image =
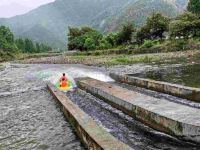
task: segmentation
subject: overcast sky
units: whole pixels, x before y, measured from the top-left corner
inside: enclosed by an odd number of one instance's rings
[[[5,17],[11,17],[17,15],[23,14],[33,9],[38,7],[39,6],[56,0],[0,0],[0,18]]]

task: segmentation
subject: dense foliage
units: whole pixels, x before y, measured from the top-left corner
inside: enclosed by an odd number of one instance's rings
[[[148,40],[163,39],[164,37],[164,33],[168,31],[169,25],[169,20],[168,18],[163,16],[159,13],[153,13],[151,17],[147,18],[147,22],[145,26],[144,26],[137,32],[136,36],[137,40],[139,43],[143,43],[145,41],[143,40]]]
[[[131,42],[133,33],[134,32],[136,31],[134,25],[133,27],[133,23],[129,22],[125,24],[122,26],[122,28],[118,34],[118,39],[117,44],[121,44],[129,42]]]
[[[11,32],[9,28],[4,26],[0,26],[0,49],[4,49],[10,51],[16,50],[17,48],[15,44],[14,37],[13,33]]]
[[[76,28],[69,27],[68,40],[68,49],[73,49],[86,50],[90,50],[94,49],[99,46],[100,41],[102,38],[102,34],[100,32],[89,27]]]
[[[188,6],[188,11],[189,11],[196,14],[200,14],[200,1],[198,0],[190,0]]]
[[[14,53],[18,52],[33,53],[46,52],[52,50],[49,46],[45,44],[37,43],[35,44],[32,40],[28,39],[24,39],[26,40],[20,38],[15,40],[14,35],[10,30],[9,28],[4,26],[0,26],[0,49],[5,51],[6,52],[10,52]]]
[[[171,22],[170,25],[170,36],[173,38],[177,37],[182,38],[180,37],[187,38],[196,37],[200,37],[200,17],[194,14],[190,13],[186,13],[184,14],[179,16],[176,20]]]
[[[162,49],[166,49],[166,51],[180,50],[192,47],[196,48],[200,46],[199,44],[200,32],[200,16],[197,11],[200,7],[199,6],[200,1],[191,0],[187,9],[192,12],[186,12],[176,17],[177,18],[169,19],[168,17],[164,16],[160,13],[152,13],[152,15],[147,18],[146,24],[141,27],[136,29],[133,23],[129,22],[121,26],[121,28],[116,32],[111,32],[105,35],[102,34],[98,31],[89,27],[88,33],[82,32],[83,29],[73,28],[69,28],[69,49],[77,49],[82,51],[86,50],[90,50],[107,49],[118,47],[121,45],[129,45],[130,48],[144,48],[142,49],[150,48],[157,45],[158,48],[162,43]],[[73,34],[74,30],[80,34]],[[82,45],[80,48],[80,40]],[[95,35],[97,36],[90,36]]]
[[[132,22],[128,22],[124,24],[118,32],[112,32],[106,35],[103,35],[98,31],[94,29],[87,27],[87,32],[82,31],[86,27],[80,28],[82,29],[69,27],[68,42],[68,47],[70,50],[77,49],[82,51],[84,50],[103,49],[107,49],[122,45],[132,44],[136,42],[136,44],[143,44],[145,40],[157,40],[157,39],[161,40],[165,37],[163,33],[168,32],[169,26],[169,20],[168,18],[163,16],[159,13],[153,13],[147,20],[147,21],[146,25],[145,25],[138,30],[137,31]]]
[[[102,49],[106,49],[114,47],[114,46],[122,44],[131,42],[133,31],[134,33],[135,29],[132,23],[127,23],[123,25],[119,32],[114,32],[104,36],[102,33],[96,30],[89,27],[75,28],[77,27],[69,27],[68,40],[68,49],[70,50],[74,50],[74,49],[83,51],[84,50]]]
[[[15,42],[18,49],[25,53],[34,53],[47,52],[51,50],[53,49],[49,46],[45,44],[39,43],[35,43],[31,40],[26,38],[27,39],[23,39],[19,38],[20,39],[16,39]]]

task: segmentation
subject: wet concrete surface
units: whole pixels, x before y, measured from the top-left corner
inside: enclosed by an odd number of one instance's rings
[[[112,105],[112,106],[121,110],[125,113],[140,121],[149,126],[157,130],[177,137],[180,139],[187,141],[192,141],[196,143],[200,143],[200,139],[199,136],[200,132],[200,128],[199,124],[200,120],[199,113],[200,115],[200,110],[195,108],[189,107],[184,105],[171,102],[161,98],[157,98],[149,96],[136,92],[128,90],[119,86],[114,85],[90,78],[78,79],[77,83],[78,87],[98,97],[102,98],[108,103]]]
[[[112,107],[108,104],[104,102],[104,101],[89,94],[81,90],[76,91],[78,92],[72,93],[68,92],[67,95],[68,97],[88,114],[96,121],[115,137],[137,150],[156,150],[160,149],[165,150],[182,150],[182,149],[186,150],[199,149],[200,147],[195,146],[184,142],[167,135],[156,131],[144,125],[118,110]]]
[[[156,98],[163,99],[173,102],[181,104],[195,108],[196,108],[200,109],[200,103],[196,102],[189,101],[185,99],[179,98],[171,95],[158,92],[142,88],[126,84],[117,82],[109,82],[112,83],[114,85],[120,86],[129,90],[133,91],[147,95],[151,96]]]

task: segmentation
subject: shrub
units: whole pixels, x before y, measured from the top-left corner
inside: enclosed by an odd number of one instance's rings
[[[94,40],[90,38],[87,38],[84,44],[84,49],[89,50],[95,49],[96,48]]]
[[[100,42],[99,47],[98,45],[98,49],[102,49],[100,50],[104,49],[108,49],[112,47],[112,45],[105,39],[107,38],[103,38]]]
[[[154,42],[151,40],[145,40],[144,44],[139,47],[142,48],[150,48],[154,46]]]
[[[94,56],[99,56],[101,54],[100,51],[95,51],[94,54]]]
[[[123,57],[116,58],[115,61],[121,63],[126,64],[131,63],[131,59],[127,57],[123,56]]]
[[[182,39],[179,39],[175,40],[171,40],[166,42],[163,46],[164,51],[168,52],[177,51],[185,50],[188,42],[187,41],[187,40]]]

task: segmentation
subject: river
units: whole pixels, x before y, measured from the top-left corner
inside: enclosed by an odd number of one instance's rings
[[[46,81],[50,81],[55,82],[64,71],[70,78],[75,77],[84,77],[88,76],[107,82],[112,82],[112,79],[108,75],[105,70],[94,67],[90,67],[81,65],[48,65],[50,64],[36,65],[8,64],[5,70],[0,71],[0,145],[0,149],[4,150],[21,149],[52,149],[61,150],[65,149],[70,150],[80,150],[85,149],[76,135],[73,128],[65,118],[62,112],[61,112],[57,103],[46,89]],[[83,91],[79,90],[74,93],[68,93],[68,95],[72,100],[75,103],[87,113],[93,117],[98,123],[100,125],[117,138],[128,144],[135,149],[181,149],[179,150],[185,149],[189,150],[198,148],[192,145],[180,141],[164,134],[155,131],[145,126],[105,103],[101,100]]]

